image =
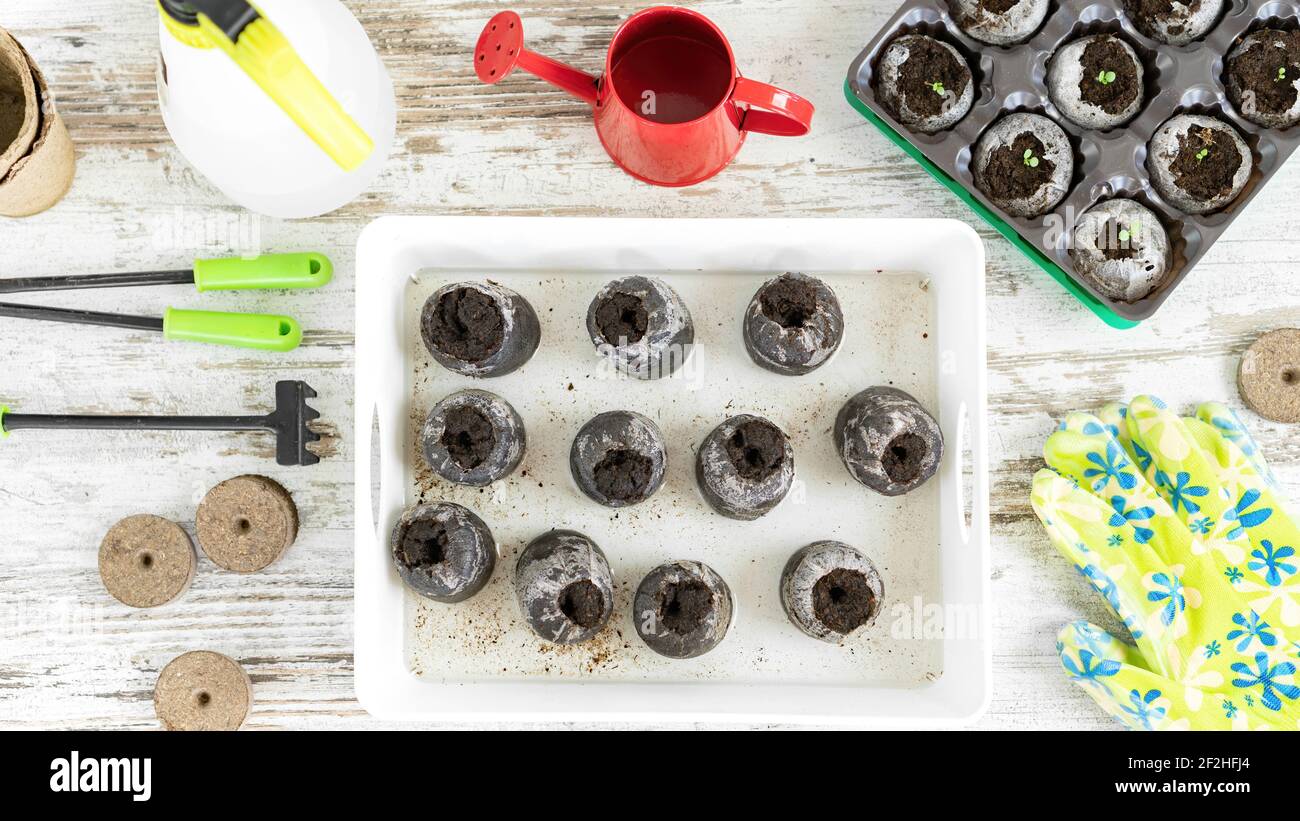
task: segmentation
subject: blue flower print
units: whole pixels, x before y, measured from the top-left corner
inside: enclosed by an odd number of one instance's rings
[[[1095,478],[1092,489],[1098,492],[1102,491],[1110,480],[1114,479],[1123,490],[1133,490],[1137,485],[1137,480],[1134,474],[1126,470],[1131,467],[1118,445],[1113,440],[1107,442],[1105,456],[1092,451],[1086,455],[1087,460],[1097,467],[1085,469],[1085,478]]]
[[[1149,469],[1153,460],[1151,454],[1135,441],[1131,443],[1138,467],[1141,472],[1146,473]]]
[[[1245,492],[1236,505],[1223,514],[1225,520],[1238,523],[1236,527],[1226,535],[1228,539],[1236,539],[1244,535],[1246,530],[1258,526],[1269,519],[1274,511],[1270,507],[1252,511],[1249,509],[1256,504],[1262,496],[1258,490],[1252,489]]]
[[[1254,640],[1258,640],[1263,647],[1272,647],[1276,645],[1277,638],[1270,630],[1270,624],[1262,620],[1258,614],[1252,610],[1249,614],[1237,613],[1233,615],[1232,620],[1238,627],[1227,634],[1227,641],[1239,640],[1236,647],[1237,651],[1243,653],[1247,651]]]
[[[1264,577],[1268,585],[1275,587],[1281,585],[1284,577],[1295,574],[1297,570],[1295,563],[1283,561],[1294,556],[1296,551],[1291,547],[1287,546],[1275,548],[1272,542],[1268,540],[1262,540],[1261,547],[1254,550],[1249,554],[1257,560],[1248,563],[1248,568],[1256,572],[1268,570]]]
[[[1103,679],[1114,676],[1120,671],[1122,665],[1117,661],[1100,659],[1087,649],[1080,649],[1078,655],[1078,663],[1068,656],[1063,654],[1061,658],[1064,667],[1072,680],[1085,685],[1096,687],[1109,692],[1109,688]]]
[[[1205,648],[1205,654],[1206,658],[1212,658],[1221,654],[1221,646],[1218,640],[1212,640]]]
[[[1154,603],[1165,602],[1161,615],[1161,620],[1165,626],[1171,625],[1177,616],[1186,609],[1186,603],[1183,585],[1180,579],[1175,575],[1167,573],[1157,573],[1152,576],[1152,582],[1159,588],[1148,593],[1148,600]]]
[[[1130,706],[1122,706],[1123,712],[1132,717],[1132,721],[1147,730],[1154,730],[1165,717],[1166,711],[1165,707],[1153,706],[1162,694],[1159,690],[1151,689],[1144,696],[1139,690],[1133,689],[1129,695]]]
[[[1086,622],[1076,622],[1072,625],[1076,643],[1088,650],[1095,656],[1105,655],[1105,648],[1113,642],[1114,638],[1108,633]]]
[[[1237,707],[1231,700],[1225,699],[1222,704],[1226,718],[1231,719],[1235,717],[1237,713]]]
[[[1236,584],[1242,581],[1244,577],[1244,573],[1237,567],[1231,566],[1224,571],[1224,574],[1232,584]]]
[[[1218,429],[1222,436],[1229,441],[1236,443],[1246,456],[1252,456],[1256,449],[1254,441],[1241,423],[1235,419],[1229,419],[1219,416],[1214,416],[1211,421],[1213,426]]]
[[[1108,538],[1107,543],[1110,547],[1120,547],[1124,542],[1124,538],[1121,534],[1117,533],[1112,535]]]
[[[1300,686],[1279,682],[1278,679],[1295,673],[1296,665],[1290,662],[1283,662],[1270,666],[1267,653],[1259,652],[1254,656],[1255,670],[1251,669],[1249,665],[1239,662],[1231,666],[1232,671],[1243,677],[1232,680],[1233,686],[1243,689],[1261,688],[1260,702],[1268,709],[1278,712],[1282,707],[1281,697],[1291,701],[1300,698]]]
[[[1200,506],[1191,499],[1208,496],[1209,492],[1208,487],[1192,485],[1190,473],[1186,472],[1178,472],[1173,480],[1163,471],[1156,471],[1156,482],[1168,491],[1170,505],[1176,513],[1181,506],[1188,514],[1195,514],[1200,512]]]
[[[1243,698],[1245,704],[1249,707],[1253,707],[1255,703],[1255,700],[1253,696],[1247,693]]]
[[[1214,519],[1204,516],[1192,520],[1189,524],[1189,528],[1192,532],[1200,535],[1204,535],[1210,533],[1214,525]]]
[[[1130,510],[1126,509],[1125,499],[1119,495],[1111,498],[1111,505],[1115,513],[1109,521],[1109,526],[1118,527],[1140,521],[1148,521],[1154,517],[1155,513],[1154,509],[1148,506]],[[1139,544],[1146,544],[1155,536],[1155,531],[1133,524],[1135,542]]]

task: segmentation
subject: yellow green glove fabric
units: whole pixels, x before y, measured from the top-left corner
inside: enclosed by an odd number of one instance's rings
[[[1258,448],[1235,413],[1222,404],[1203,404],[1193,418],[1181,418],[1155,397],[1139,397],[1130,406],[1109,405],[1097,414],[1073,413],[1045,444],[1047,468],[1035,475],[1031,504],[1056,547],[1107,600],[1137,643],[1133,646],[1084,621],[1065,626],[1058,637],[1058,653],[1067,673],[1109,713],[1134,729],[1300,729],[1300,556],[1300,530]]]

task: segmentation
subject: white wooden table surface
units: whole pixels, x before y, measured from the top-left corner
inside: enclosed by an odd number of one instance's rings
[[[281,357],[176,344],[127,332],[6,321],[0,329],[0,403],[32,412],[266,412],[277,378],[306,378],[319,392],[323,418],[340,431],[352,430],[353,245],[368,220],[388,213],[656,216],[952,217],[973,224],[987,243],[992,497],[995,698],[981,726],[991,728],[1109,728],[1113,725],[1062,677],[1052,648],[1058,626],[1079,616],[1110,624],[1100,603],[1042,536],[1025,499],[1043,440],[1063,413],[1150,390],[1179,405],[1216,397],[1238,405],[1233,379],[1240,354],[1261,330],[1300,323],[1300,228],[1292,217],[1300,164],[1290,163],[1239,219],[1153,321],[1125,334],[1104,327],[847,106],[840,91],[849,61],[894,11],[898,0],[738,0],[692,3],[729,33],[745,74],[806,94],[819,108],[813,136],[800,140],[755,137],[732,168],[713,181],[681,192],[644,187],[614,169],[597,143],[585,106],[522,74],[496,89],[476,83],[468,54],[483,23],[505,4],[470,0],[350,0],[395,78],[401,111],[397,152],[375,189],[343,211],[314,221],[285,223],[244,214],[198,176],[170,143],[157,108],[154,80],[157,26],[153,2],[5,0],[0,22],[23,41],[47,74],[77,146],[78,176],[72,192],[58,207],[34,219],[0,222],[0,276],[155,269],[259,247],[267,251],[320,249],[338,262],[337,282],[322,293],[200,297],[183,288],[72,294],[43,302],[150,313],[168,305],[291,313],[310,330],[300,351]],[[344,439],[323,465],[308,469],[276,469],[265,438],[198,435],[13,435],[0,451],[0,726],[35,728],[155,728],[151,692],[159,669],[178,653],[203,648],[229,653],[247,667],[257,692],[250,728],[357,728],[381,726],[362,711],[352,693],[352,443]],[[266,573],[245,577],[220,571],[203,557],[194,587],[181,601],[155,611],[131,611],[105,595],[97,574],[96,548],[108,526],[125,515],[149,511],[192,526],[197,500],[217,481],[245,472],[272,474],[293,492],[303,512],[303,532],[287,556]],[[535,49],[595,71],[616,24],[644,0],[554,3],[518,2]],[[1300,440],[1295,431],[1246,414],[1286,484],[1300,494]]]

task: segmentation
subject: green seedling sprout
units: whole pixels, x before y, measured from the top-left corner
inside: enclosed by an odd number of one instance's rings
[[[1023,159],[1024,165],[1031,168],[1037,168],[1040,162],[1038,157],[1034,156],[1032,149],[1028,149],[1024,152]]]
[[[939,96],[944,96],[946,92],[944,85],[941,81],[937,81],[930,85],[931,89]]]
[[[1277,76],[1275,82],[1280,82],[1285,80],[1287,76],[1286,68],[1284,66],[1278,68]]]
[[[1141,228],[1140,221],[1135,220],[1130,223],[1129,228],[1121,228],[1118,234],[1118,238],[1121,243],[1129,243],[1134,237],[1140,233]]]
[[[1197,162],[1202,161],[1208,156],[1209,152],[1209,148],[1203,148],[1195,155]]]
[[[1110,71],[1102,70],[1097,77],[1098,82],[1104,85],[1108,85],[1112,83],[1118,78],[1114,71]]]

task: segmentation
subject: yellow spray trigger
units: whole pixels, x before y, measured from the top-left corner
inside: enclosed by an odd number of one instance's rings
[[[282,33],[266,17],[260,17],[247,25],[234,42],[206,15],[199,13],[198,24],[206,39],[229,55],[294,121],[315,142],[345,171],[355,171],[370,157],[375,148],[373,140],[347,112],[305,64]]]

